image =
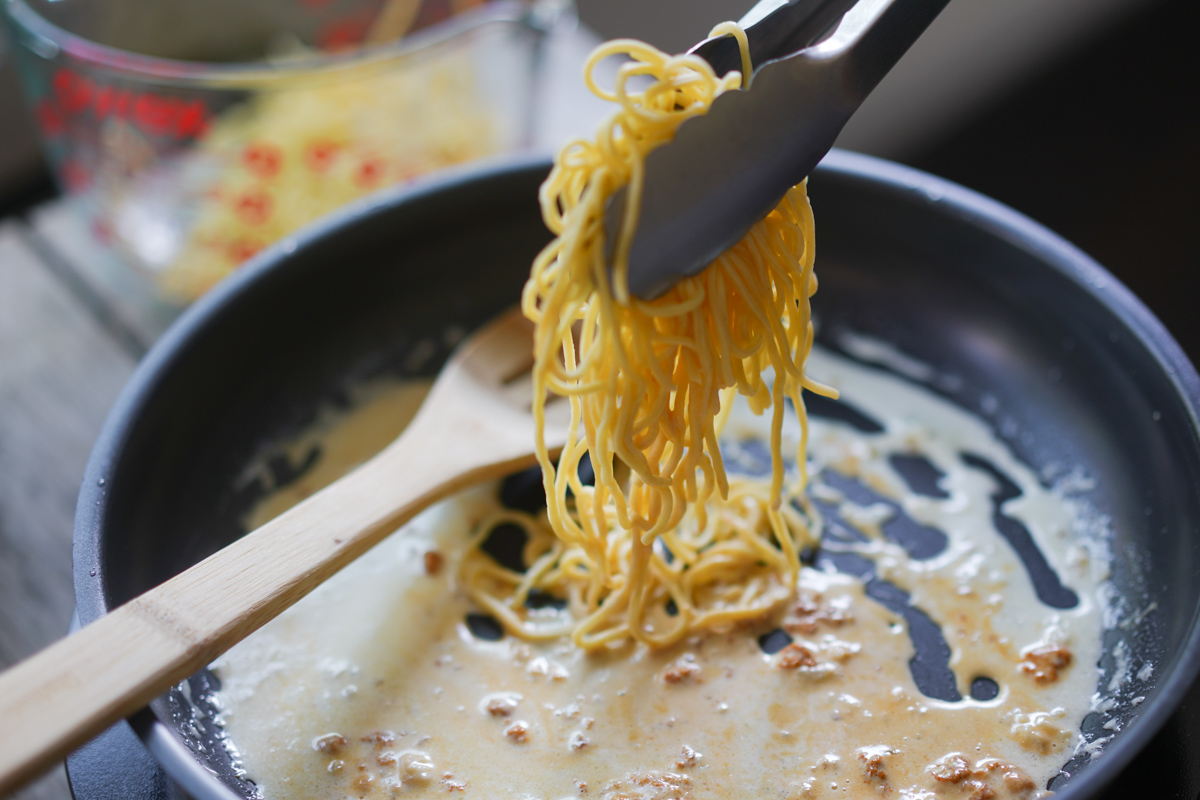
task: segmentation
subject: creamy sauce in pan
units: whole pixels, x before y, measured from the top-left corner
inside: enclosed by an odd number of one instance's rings
[[[815,565],[804,570],[796,603],[774,624],[695,639],[663,652],[631,648],[606,656],[585,656],[566,644],[535,646],[511,638],[480,639],[464,621],[475,610],[454,585],[455,566],[477,521],[498,505],[496,485],[478,487],[426,512],[213,665],[221,682],[221,720],[242,767],[267,799],[458,795],[493,798],[976,798],[1036,798],[1082,743],[1078,731],[1098,682],[1107,549],[1084,531],[1073,502],[1044,487],[975,416],[900,378],[817,350],[808,365],[814,377],[837,387],[857,414],[847,422],[814,415],[809,450],[812,497],[825,517],[827,533]],[[359,412],[292,445],[295,458],[320,441],[324,455],[301,480],[269,498],[251,522],[257,524],[324,484],[397,434],[403,406],[413,407],[420,392],[404,387],[379,393]],[[765,420],[736,408],[722,437],[731,469],[766,472]],[[932,654],[913,669],[914,641],[939,643],[938,628],[951,656]],[[1016,541],[1027,534],[1039,555],[1020,557],[1000,530]],[[786,448],[794,452],[799,429],[793,419]]]

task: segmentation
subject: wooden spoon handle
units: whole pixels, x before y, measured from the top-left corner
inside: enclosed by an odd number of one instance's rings
[[[413,424],[396,442],[371,461],[259,529],[0,675],[0,797],[33,779],[77,747],[195,672],[291,605],[431,503],[464,486],[533,462],[530,455],[481,452],[478,448],[453,446],[441,426]]]

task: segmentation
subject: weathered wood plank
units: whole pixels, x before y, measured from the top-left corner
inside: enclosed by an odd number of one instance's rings
[[[74,604],[71,577],[71,539],[76,496],[90,449],[109,408],[134,366],[133,360],[49,270],[24,240],[21,222],[0,223],[0,668],[21,660],[65,634]],[[63,769],[59,768],[15,796],[23,800],[63,800],[70,796]]]
[[[40,258],[54,268],[68,271],[100,305],[104,313],[112,318],[109,327],[136,341],[143,350],[154,342],[181,310],[161,301],[148,278],[140,274],[97,240],[90,230],[79,198],[67,196],[36,208],[31,215],[32,244]]]

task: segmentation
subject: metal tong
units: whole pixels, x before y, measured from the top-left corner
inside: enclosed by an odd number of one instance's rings
[[[762,0],[738,22],[747,32],[754,73],[748,90],[727,92],[716,99],[707,114],[684,122],[673,141],[647,157],[640,215],[628,254],[630,293],[648,301],[660,295],[682,278],[697,273],[744,236],[751,226],[774,208],[789,188],[804,179],[828,151],[855,110],[950,0]],[[720,76],[742,65],[737,43],[731,36],[704,40],[690,51],[708,60]],[[624,217],[625,189],[612,196],[605,215],[610,255]]]

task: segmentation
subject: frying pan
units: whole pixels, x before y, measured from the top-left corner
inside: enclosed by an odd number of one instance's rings
[[[1113,583],[1128,613],[1146,612],[1138,624],[1117,625],[1105,633],[1104,680],[1119,667],[1113,656],[1124,649],[1136,674],[1148,663],[1153,673],[1116,695],[1118,730],[1098,758],[1076,756],[1050,785],[1066,800],[1124,796],[1135,789],[1152,797],[1194,796],[1200,777],[1200,759],[1188,749],[1198,700],[1189,690],[1198,669],[1197,607],[1200,602],[1200,441],[1197,434],[1200,380],[1176,343],[1137,299],[1084,254],[1018,213],[958,186],[891,163],[834,151],[814,174],[809,187],[818,223],[819,292],[814,302],[821,342],[835,351],[846,330],[876,336],[949,377],[929,389],[979,415],[1033,469],[1078,468],[1094,482],[1086,501],[1112,523]],[[346,210],[271,249],[187,312],[144,359],[110,416],[91,455],[79,501],[75,531],[74,578],[80,621],[85,624],[242,535],[242,517],[267,489],[248,464],[265,462],[280,482],[304,468],[274,453],[326,408],[348,404],[351,387],[382,375],[433,375],[460,336],[516,301],[534,253],[548,240],[535,199],[549,162],[528,158],[487,165],[382,195]],[[255,786],[237,775],[212,723],[214,676],[203,671],[153,703],[130,722],[174,781],[199,800],[254,796]],[[1083,723],[1089,737],[1112,735],[1094,714]]]

